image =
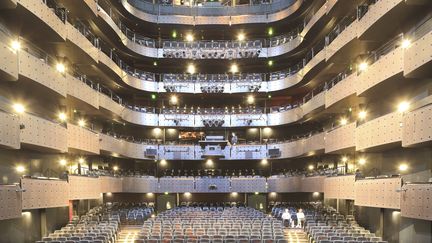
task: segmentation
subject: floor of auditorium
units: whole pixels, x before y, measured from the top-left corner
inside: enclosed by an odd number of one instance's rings
[[[122,226],[119,235],[117,242],[118,243],[133,243],[135,238],[138,234],[140,231],[142,227],[140,226]],[[285,229],[285,236],[289,243],[307,243],[308,241],[306,233],[301,229]]]

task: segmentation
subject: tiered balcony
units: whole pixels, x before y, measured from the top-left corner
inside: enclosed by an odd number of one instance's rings
[[[402,184],[401,178],[396,178],[373,179],[369,180],[368,179],[362,180],[357,180],[355,183],[355,205],[370,207],[389,208],[396,209],[400,209],[400,194],[401,182]]]
[[[69,152],[74,151],[79,151],[84,153],[93,154],[100,154],[99,139],[99,134],[96,133],[86,128],[75,125],[68,123],[67,126],[67,145]]]

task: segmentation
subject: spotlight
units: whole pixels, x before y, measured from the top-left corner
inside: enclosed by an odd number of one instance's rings
[[[273,66],[274,63],[273,60],[269,60],[268,63],[269,68],[270,67]]]
[[[408,165],[404,163],[402,164],[400,164],[398,170],[399,168],[399,171],[403,172],[407,170],[408,169]]]
[[[345,156],[342,157],[342,162],[347,162],[348,160],[349,159]]]
[[[214,164],[213,160],[211,159],[207,159],[206,161],[206,165],[209,166],[213,166]]]
[[[86,125],[86,121],[84,119],[80,119],[78,122],[78,126],[83,127]]]
[[[231,196],[235,197],[239,195],[238,194],[237,192],[233,192],[232,191]]]
[[[358,66],[358,70],[361,71],[365,71],[368,67],[368,63],[366,62],[361,62]]]
[[[172,33],[172,38],[175,38],[173,39],[177,38],[177,32],[174,30]]]
[[[62,63],[57,63],[56,68],[57,71],[61,73],[64,73],[66,70],[66,68],[64,64]]]
[[[58,115],[59,120],[63,122],[65,122],[67,120],[67,116],[66,113],[62,112],[61,111]]]
[[[152,94],[151,97],[152,100],[156,100],[157,97],[156,94]]]
[[[153,66],[157,66],[158,64],[155,60],[153,63]]]
[[[253,95],[249,95],[247,98],[247,103],[249,104],[253,104],[255,101],[255,99]]]
[[[360,158],[358,162],[359,162],[360,165],[362,165],[366,164],[366,159],[364,158]]]
[[[67,164],[67,163],[66,159],[61,159],[60,158],[59,163],[61,166],[66,166]]]
[[[162,166],[166,166],[167,165],[167,161],[164,159],[163,158],[160,162],[161,167]]]
[[[398,112],[402,113],[406,112],[409,108],[410,106],[409,102],[405,101],[403,101],[399,103],[398,106]]]
[[[15,40],[11,42],[11,46],[14,51],[17,51],[21,49],[21,45],[19,41],[20,40]]]
[[[170,194],[168,192],[164,192],[165,196],[166,195]]]
[[[235,73],[239,72],[239,69],[237,64],[232,64],[230,68],[230,72]]]
[[[270,27],[268,30],[268,35],[271,36],[274,34],[273,28]]]
[[[191,193],[189,192],[185,192],[184,195],[186,197],[190,197],[191,195]]]
[[[25,168],[25,167],[21,165],[17,165],[15,168],[15,171],[18,173],[24,173],[26,169]]]
[[[411,45],[411,41],[408,39],[404,39],[401,44],[401,47],[404,49],[408,49]]]
[[[309,165],[308,168],[309,170],[313,170],[314,168],[314,166],[313,165]]]
[[[358,114],[358,118],[362,120],[364,120],[366,118],[367,114],[368,113],[364,110],[360,111]]]
[[[260,193],[258,192],[253,193],[256,195],[257,195]]]
[[[111,197],[112,195],[112,193],[111,192],[107,192],[106,195],[106,196]]]
[[[194,36],[193,35],[189,33],[189,34],[186,35],[186,41],[190,42],[194,41]]]
[[[268,160],[266,159],[262,159],[261,161],[261,165],[263,165],[264,166],[268,164]]]
[[[85,163],[85,159],[81,157],[81,158],[78,159],[78,163],[81,164]]]
[[[342,125],[342,126],[347,124],[348,122],[349,121],[345,118],[341,118],[340,121],[340,125]]]
[[[170,103],[174,105],[176,105],[178,103],[178,99],[177,96],[173,95],[170,97]]]
[[[25,112],[25,108],[24,105],[23,105],[19,103],[14,103],[12,107],[16,113],[21,114]]]
[[[196,68],[195,68],[194,64],[189,64],[187,68],[187,73],[192,74],[194,74],[196,72]]]
[[[237,37],[238,41],[244,41],[246,38],[245,34],[243,33],[239,33]]]
[[[113,170],[116,171],[120,170],[119,169],[119,167],[117,166],[113,166]]]

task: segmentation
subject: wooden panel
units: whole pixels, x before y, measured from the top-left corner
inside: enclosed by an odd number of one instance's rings
[[[39,147],[62,152],[67,152],[67,129],[57,123],[26,113],[19,116],[21,124],[24,124],[25,128],[20,130],[21,131],[20,138],[21,143]]]
[[[25,190],[22,194],[22,204],[23,209],[33,209],[44,208],[61,207],[68,206],[69,192],[69,185],[67,181],[59,180],[50,180],[36,179],[24,178],[21,180],[22,188]]]
[[[325,92],[325,107],[327,108],[339,101],[345,98],[356,94],[356,88],[358,77],[356,74],[352,74],[347,77],[341,81]]]
[[[101,190],[101,182],[98,178],[79,176],[69,176],[69,199],[71,200],[88,199],[99,199],[101,196],[102,191]]]
[[[426,143],[432,141],[432,105],[429,105],[413,111],[408,112],[404,117],[404,125],[402,129],[402,146],[406,147]]]
[[[11,43],[0,43],[0,76],[2,79],[2,81],[16,81],[18,78],[19,69],[18,66],[18,55],[10,46]],[[4,40],[8,39],[10,38],[4,38],[6,39]],[[0,35],[2,35],[1,32]]]
[[[401,142],[402,132],[401,121],[402,123],[402,117],[401,113],[394,112],[389,114],[388,114],[367,122],[357,127],[355,131],[356,150],[363,150],[368,148],[372,148],[384,145],[392,145]]]
[[[351,199],[355,199],[355,191],[354,187],[355,177],[354,175],[348,175],[350,176],[345,176],[329,177],[325,178],[324,183],[324,197],[327,198]]]
[[[84,152],[86,152],[92,154],[98,154],[100,153],[99,148],[99,135],[85,128],[81,127],[68,123],[67,127],[68,127],[67,131],[68,131],[67,139],[67,143],[68,149],[77,150]]]
[[[0,146],[8,148],[19,149],[20,147],[20,128],[19,117],[17,116],[0,111]]]
[[[412,218],[427,220],[432,220],[432,184],[405,184],[401,193],[401,203],[400,207],[401,211],[401,216],[405,217]]]
[[[415,71],[432,61],[432,31],[430,31],[419,39],[412,43],[410,47],[404,50],[404,75],[408,77],[417,77]],[[427,22],[431,22],[430,20]]]
[[[99,178],[100,182],[101,190],[102,193],[113,192],[121,192],[123,191],[122,182],[122,178],[118,177],[102,176],[100,177]]]
[[[325,140],[325,152],[328,153],[355,147],[355,135],[356,123],[354,122],[343,126],[341,126],[333,130],[326,133]]]
[[[43,3],[43,1],[27,0],[18,0],[18,3],[27,9],[36,16],[49,26],[55,32],[64,39],[66,38],[66,29],[64,24],[55,14],[53,10]]]
[[[157,190],[157,179],[153,177],[124,177],[123,180],[123,192],[135,193],[139,193],[156,192]]]
[[[369,66],[367,70],[361,73],[358,78],[358,81],[355,86],[357,95],[360,95],[366,91],[369,90],[380,83],[394,76],[403,72],[403,62],[404,64],[403,55],[403,49],[400,47],[388,53],[383,57],[382,57],[376,62]]]
[[[97,109],[99,108],[99,97],[98,92],[85,83],[78,79],[68,74],[66,74],[67,86],[67,95],[74,97],[92,106]]]
[[[21,217],[22,207],[22,194],[19,190],[21,188],[17,185],[0,185],[0,220],[2,220]]]
[[[66,80],[64,76],[55,70],[55,69],[39,59],[35,57],[24,51],[19,51],[19,73],[24,76],[56,92],[60,95],[65,97],[67,88],[66,84]]]
[[[359,180],[355,182],[355,205],[371,207],[387,208],[400,209],[400,195],[397,191],[401,186],[401,178],[384,178],[386,179],[381,179]]]
[[[301,177],[300,182],[300,191],[303,192],[324,192],[324,181],[326,177],[322,176],[316,176],[314,177]]]

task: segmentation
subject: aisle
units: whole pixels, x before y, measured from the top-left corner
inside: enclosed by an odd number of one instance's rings
[[[285,229],[284,232],[286,239],[289,243],[308,243],[308,241],[307,234],[301,229]]]

